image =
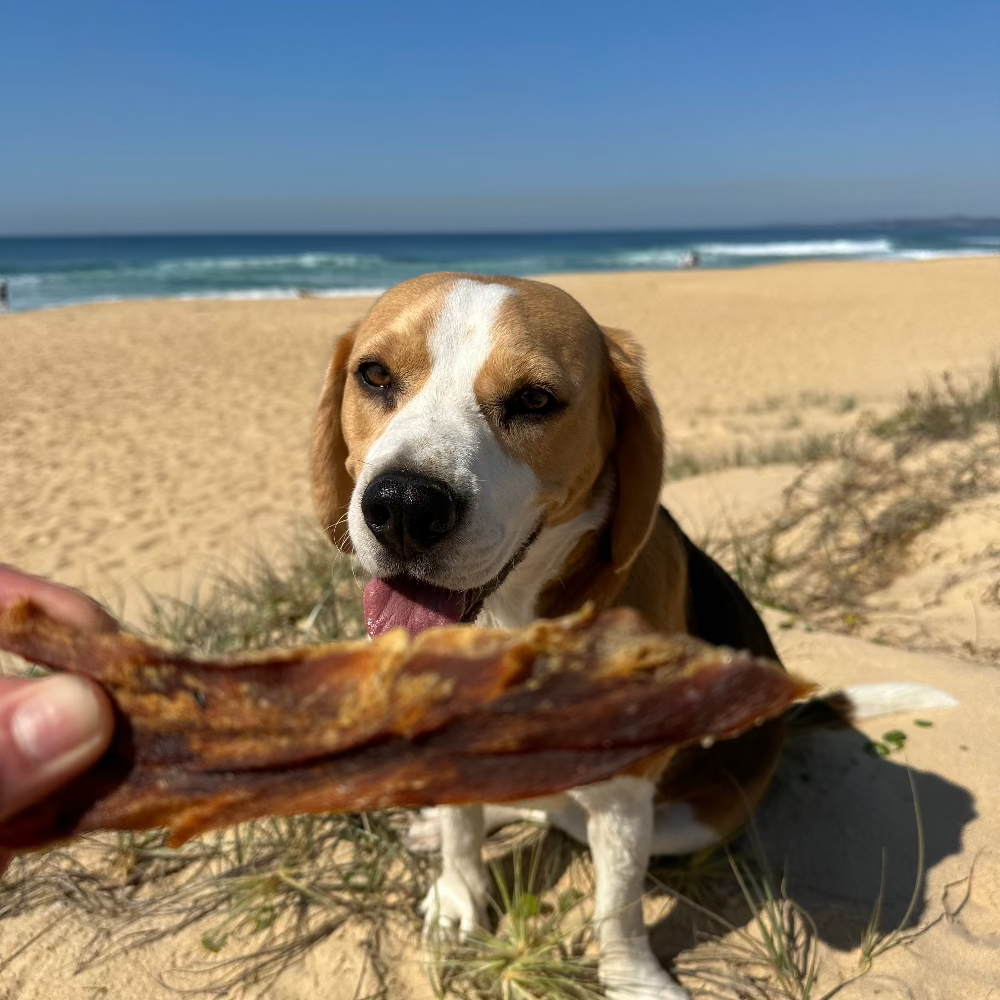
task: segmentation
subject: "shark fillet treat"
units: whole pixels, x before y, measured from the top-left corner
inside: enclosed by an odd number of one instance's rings
[[[631,610],[590,611],[512,631],[466,626],[434,628],[411,640],[400,628],[370,641],[349,641],[218,659],[198,658],[130,634],[80,631],[53,619],[26,599],[0,611],[0,648],[52,669],[90,676],[107,690],[118,718],[112,746],[95,768],[49,799],[0,823],[0,848],[31,849],[89,831],[169,828],[174,844],[211,829],[262,816],[517,800],[562,791],[648,768],[683,746],[736,736],[806,698],[814,689],[770,661],[715,648],[687,637],[659,635]]]

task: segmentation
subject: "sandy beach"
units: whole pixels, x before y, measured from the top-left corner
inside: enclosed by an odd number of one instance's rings
[[[0,560],[85,588],[129,620],[142,620],[145,590],[185,597],[205,575],[261,550],[278,560],[295,527],[312,519],[307,460],[313,411],[333,340],[373,299],[236,302],[164,301],[112,303],[0,316]],[[920,935],[878,956],[869,974],[836,994],[842,1000],[1000,999],[1000,550],[1000,492],[983,487],[935,513],[890,578],[866,595],[864,613],[768,611],[768,622],[788,666],[826,686],[894,679],[934,683],[962,702],[919,728],[909,716],[865,723],[865,735],[822,733],[798,743],[760,820],[760,837],[790,864],[790,889],[816,920],[824,991],[858,972],[858,939],[878,892],[883,846],[889,855],[886,920],[902,918],[916,876],[917,840],[906,763],[916,776],[925,827],[925,878],[915,916]],[[759,527],[782,511],[783,491],[801,473],[795,450],[810,439],[827,441],[896,411],[905,393],[947,373],[958,383],[983,376],[1000,355],[1000,259],[815,263],[730,271],[562,275],[547,279],[573,293],[601,323],[631,329],[647,350],[649,376],[664,415],[674,457],[709,468],[727,463],[727,456],[788,452],[786,461],[747,460],[667,484],[666,500],[697,541],[718,537],[745,523]],[[157,975],[184,956],[185,942],[171,941],[69,977],[88,934],[69,917],[58,946],[32,934],[60,915],[55,910],[0,925],[0,999],[168,997]],[[353,997],[361,975],[347,934],[330,940],[285,975],[269,996],[321,1000]],[[412,949],[395,981],[393,998],[432,996]],[[863,745],[892,728],[908,733],[905,752],[873,759]],[[669,916],[657,930],[666,956],[686,947]],[[676,961],[682,976],[697,956],[683,949]]]

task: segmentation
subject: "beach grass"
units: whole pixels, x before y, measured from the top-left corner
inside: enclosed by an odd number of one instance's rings
[[[945,372],[939,380],[930,380],[922,388],[910,390],[903,405],[891,416],[875,425],[874,432],[881,436],[911,444],[916,440],[938,441],[953,440],[966,440],[973,436],[983,424],[992,424],[1000,431],[1000,361],[994,361],[983,376],[962,379]]]
[[[182,645],[204,655],[282,647],[309,642],[320,642],[361,637],[366,634],[356,567],[346,558],[338,558],[330,543],[310,526],[300,525],[283,548],[283,557],[279,563],[255,552],[243,567],[227,569],[201,581],[186,599],[146,593],[148,610],[143,629],[154,637]]]
[[[585,884],[590,872],[580,864],[580,851],[576,852],[574,885],[550,891],[556,876],[544,870],[554,854],[546,850],[546,838],[540,837],[516,845],[503,863],[490,865],[494,891],[492,929],[482,929],[460,945],[432,939],[430,973],[436,996],[455,996],[465,1000],[598,1000],[602,996],[597,975],[592,916],[593,893],[579,888],[581,878]]]
[[[862,416],[850,430],[834,440],[829,454],[805,462],[785,492],[781,509],[761,527],[739,527],[728,534],[700,540],[726,566],[755,601],[804,616],[827,627],[852,627],[864,616],[866,597],[887,586],[908,567],[913,544],[965,503],[1000,489],[1000,463],[995,459],[1000,438],[1000,363],[994,363],[982,374],[960,383],[949,375],[910,393],[893,413],[878,421]]]
[[[839,436],[832,432],[810,432],[796,437],[781,436],[749,445],[741,444],[727,452],[707,454],[686,450],[682,450],[669,454],[667,475],[669,479],[679,479],[729,469],[781,464],[798,464],[821,461],[833,457]]]

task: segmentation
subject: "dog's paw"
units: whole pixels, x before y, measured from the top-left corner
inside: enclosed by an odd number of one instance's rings
[[[470,887],[465,881],[452,876],[442,875],[433,884],[420,905],[424,918],[424,939],[463,940],[485,925],[486,895],[485,885]]]
[[[421,809],[412,819],[404,838],[404,843],[407,849],[415,853],[432,853],[440,850],[442,841],[440,812],[437,807]]]
[[[659,964],[651,954],[633,962],[618,962],[608,967],[603,961],[598,972],[608,1000],[690,1000],[690,994],[677,983]]]

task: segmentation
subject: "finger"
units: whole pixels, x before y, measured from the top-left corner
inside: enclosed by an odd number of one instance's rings
[[[23,572],[0,562],[0,609],[21,598],[28,598],[40,605],[48,614],[62,622],[90,631],[111,632],[120,630],[120,624],[96,602],[81,592]]]
[[[5,699],[8,692],[17,691],[21,690],[25,684],[32,683],[26,678],[14,675],[0,675],[0,704]]]
[[[0,821],[41,800],[98,760],[110,741],[113,728],[113,715],[107,699],[93,683],[78,677],[60,675],[37,681],[26,681],[14,686],[6,684],[0,690]]]

